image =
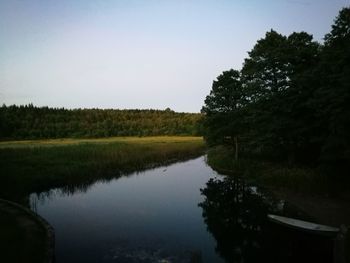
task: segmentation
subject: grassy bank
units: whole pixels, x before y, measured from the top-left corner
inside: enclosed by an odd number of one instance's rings
[[[22,141],[0,142],[0,197],[4,198],[15,199],[36,191],[43,191],[55,187],[86,187],[97,180],[114,178],[124,174],[164,164],[197,156],[203,153],[204,145],[202,137],[128,137],[118,138],[104,139],[90,139],[76,140],[72,139],[54,140]]]
[[[287,165],[268,162],[258,161],[250,159],[242,159],[238,161],[234,161],[234,154],[232,150],[224,147],[218,147],[208,150],[207,161],[212,168],[220,173],[233,176],[241,176],[252,183],[268,188],[277,198],[285,200],[311,217],[318,223],[335,226],[346,225],[350,230],[350,209],[349,202],[350,200],[349,181],[331,177],[320,170],[302,167],[288,167]],[[350,231],[348,230],[345,248],[346,258],[346,262],[350,262]]]
[[[267,188],[279,198],[287,201],[308,214],[312,217],[319,223],[337,226],[343,224],[350,225],[350,208],[348,204],[350,199],[349,188],[349,183],[345,180],[338,180],[327,175],[317,168],[295,167],[289,167],[285,164],[281,164],[254,160],[250,159],[242,159],[238,161],[234,161],[234,153],[230,149],[223,147],[217,147],[209,150],[207,161],[212,168],[220,173],[228,175],[235,175],[243,177],[249,182]]]
[[[317,194],[326,193],[331,195],[332,189],[335,185],[329,180],[331,179],[319,170],[305,167],[287,166],[289,165],[272,162],[260,161],[252,159],[241,159],[235,162],[233,151],[225,147],[222,146],[211,149],[208,153],[208,164],[218,171],[222,173],[239,175],[258,184],[271,188],[282,189],[286,189],[297,192],[311,192]]]

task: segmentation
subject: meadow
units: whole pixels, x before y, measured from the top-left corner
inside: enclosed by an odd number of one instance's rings
[[[65,187],[73,191],[77,189],[85,189],[90,185],[98,180],[108,180],[119,176],[157,166],[198,156],[204,152],[205,147],[203,139],[199,137],[159,136],[157,137],[119,137],[96,139],[62,139],[0,142],[0,197],[13,200],[20,200],[33,192],[39,192],[58,187]]]

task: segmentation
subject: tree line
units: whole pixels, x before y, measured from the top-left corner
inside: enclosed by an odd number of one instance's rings
[[[350,8],[346,7],[341,10],[335,19],[330,32],[325,35],[323,43],[319,43],[313,39],[313,36],[305,32],[295,32],[287,36],[281,34],[273,30],[266,33],[265,37],[259,40],[248,54],[241,70],[231,69],[220,74],[213,83],[211,92],[206,98],[202,111],[205,115],[204,126],[204,135],[208,143],[212,145],[221,144],[230,144],[235,150],[237,159],[241,155],[245,155],[266,158],[272,160],[283,160],[290,163],[318,164],[323,163],[334,164],[338,166],[350,164]]]
[[[96,137],[123,136],[145,136],[168,135],[199,135],[200,131],[199,120],[202,114],[194,113],[178,113],[169,109],[163,110],[141,110],[137,109],[133,110],[101,109],[72,109],[41,107],[37,107],[31,104],[19,106],[13,105],[9,106],[3,105],[0,109],[0,139],[4,140],[15,139],[65,138]]]

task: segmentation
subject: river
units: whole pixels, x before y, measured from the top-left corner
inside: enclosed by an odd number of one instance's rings
[[[296,256],[289,256],[290,247],[274,241],[282,238],[275,229],[269,225],[266,219],[267,213],[273,213],[301,218],[307,217],[282,200],[276,200],[265,191],[238,179],[233,180],[218,174],[209,167],[204,156],[191,160],[132,174],[107,181],[101,181],[90,185],[72,188],[53,189],[48,192],[38,194],[34,193],[30,196],[31,209],[47,220],[55,228],[55,258],[57,263],[84,262],[239,262],[255,262],[260,259],[267,258],[274,262],[295,260]]]

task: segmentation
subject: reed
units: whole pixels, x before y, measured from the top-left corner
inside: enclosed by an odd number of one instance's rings
[[[27,195],[32,192],[38,192],[57,187],[92,183],[98,180],[114,178],[128,173],[198,156],[204,152],[204,143],[201,137],[146,137],[142,138],[132,137],[125,138],[98,139],[86,140],[63,140],[8,142],[2,142],[0,149],[0,197],[12,199]]]

